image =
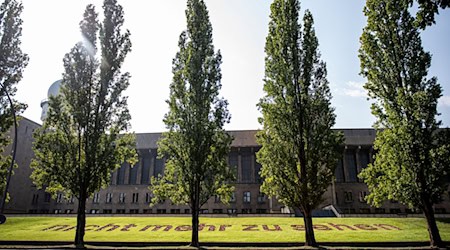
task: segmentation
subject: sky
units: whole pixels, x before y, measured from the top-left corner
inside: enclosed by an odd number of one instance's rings
[[[172,79],[172,60],[178,50],[178,38],[181,32],[186,29],[185,10],[186,0],[146,1],[131,1],[119,0],[125,11],[125,27],[131,31],[132,51],[127,57],[122,69],[131,73],[130,85],[124,94],[128,96],[128,104],[132,117],[130,130],[138,133],[166,131],[162,118],[168,110],[169,85]],[[263,94],[264,64],[264,47],[268,29],[271,0],[205,0],[212,25],[215,50],[220,49],[222,56],[222,88],[220,95],[229,101],[229,110],[231,114],[231,122],[224,127],[228,130],[261,129],[257,120],[261,115],[256,106]],[[301,0],[302,16],[305,9],[310,9],[313,15],[322,58],[327,64],[328,78],[333,96],[332,103],[337,116],[335,128],[371,128],[375,120],[370,111],[370,103],[367,99],[367,94],[362,87],[366,80],[359,75],[360,67],[358,56],[359,38],[366,23],[366,19],[362,12],[364,1],[358,0]],[[81,20],[86,5],[92,3],[96,5],[99,13],[101,9],[101,0],[23,0],[24,9],[23,13],[22,50],[29,55],[30,59],[22,80],[17,87],[16,99],[27,104],[28,108],[22,115],[40,124],[41,101],[46,98],[48,89],[53,82],[61,78],[63,70],[63,57],[81,38],[78,25]],[[442,114],[437,118],[442,120],[445,127],[450,126],[450,10],[441,11],[434,26],[428,28],[422,34],[423,47],[432,54],[432,66],[429,71],[429,76],[436,76],[443,89],[443,97],[439,100],[438,111]]]

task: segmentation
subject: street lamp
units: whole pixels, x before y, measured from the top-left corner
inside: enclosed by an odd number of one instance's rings
[[[7,175],[6,185],[3,194],[1,202],[0,211],[0,224],[2,224],[6,222],[6,217],[3,213],[6,202],[7,191],[9,186],[10,179],[12,174],[12,170],[14,165],[16,155],[17,143],[17,123],[14,105],[11,98],[10,97],[6,88],[5,88],[5,92],[9,102],[11,106],[11,112],[13,117],[14,125],[14,137],[12,153],[12,158],[10,166]],[[1,85],[0,83],[0,85],[3,89],[5,87]]]

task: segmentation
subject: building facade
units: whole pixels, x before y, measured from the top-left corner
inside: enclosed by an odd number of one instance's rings
[[[157,176],[164,173],[164,159],[157,159],[157,142],[161,135],[160,133],[145,133],[136,135],[136,142],[139,159],[138,163],[132,167],[124,163],[120,168],[113,172],[110,184],[107,188],[101,190],[90,197],[87,203],[87,213],[104,214],[190,214],[189,206],[183,205],[175,205],[168,200],[150,207],[152,195],[148,187],[152,176]],[[368,192],[367,187],[358,177],[359,172],[370,163],[374,152],[372,147],[375,136],[375,129],[341,129],[345,137],[345,142],[342,148],[342,157],[337,165],[334,180],[324,195],[324,201],[318,209],[333,207],[333,211],[340,214],[398,214],[419,213],[395,202],[386,202],[379,208],[370,207],[363,199]],[[235,191],[228,205],[223,204],[218,197],[212,197],[202,208],[202,213],[225,214],[250,214],[293,213],[292,209],[287,208],[274,198],[270,198],[259,191],[262,180],[259,174],[261,166],[256,160],[256,153],[260,148],[255,139],[256,129],[245,131],[230,131],[234,139],[228,161],[230,166],[237,166],[237,179],[235,185]],[[6,213],[31,213],[35,214],[60,213],[76,213],[77,207],[77,200],[72,197],[66,197],[62,194],[52,197],[42,190],[37,190],[30,180],[31,170],[29,166],[31,161],[34,156],[31,148],[32,144],[32,133],[39,125],[25,118],[20,121],[19,132],[19,146],[17,161],[19,166],[11,180],[10,189],[11,200],[6,207]],[[435,206],[436,213],[450,213],[449,191],[445,193],[443,202]]]

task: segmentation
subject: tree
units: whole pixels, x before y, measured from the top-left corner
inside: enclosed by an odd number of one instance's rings
[[[417,0],[417,1],[419,5],[419,10],[417,13],[417,24],[422,28],[424,28],[435,23],[435,15],[440,13],[439,12],[439,8],[445,9],[450,6],[450,0]],[[410,0],[411,4],[415,1]]]
[[[287,206],[299,209],[303,214],[305,226],[306,245],[311,246],[316,245],[312,223],[312,211],[323,201],[322,196],[331,183],[339,154],[339,147],[343,142],[343,135],[331,130],[335,122],[335,115],[330,103],[331,95],[326,76],[326,65],[320,58],[318,50],[318,42],[313,26],[313,18],[310,12],[306,11],[303,20],[304,24],[303,33],[298,20],[300,5],[298,0],[275,0],[271,6],[271,19],[269,23],[269,33],[266,40],[266,65],[264,90],[266,94],[258,104],[263,116],[260,120],[264,129],[257,134],[257,140],[262,146],[257,155],[259,161],[262,165],[261,175],[264,179],[261,190],[271,196],[275,196]]]
[[[28,56],[21,51],[20,47],[21,43],[22,21],[20,17],[23,9],[22,4],[14,0],[5,0],[0,7],[0,195],[3,195],[5,190],[7,177],[12,158],[3,156],[4,149],[10,142],[9,133],[10,129],[13,124],[12,111],[10,101],[7,97],[12,98],[16,92],[16,85],[22,78],[23,71],[28,62]],[[21,113],[27,106],[11,99],[14,104],[15,113]]]
[[[212,28],[209,21],[208,12],[203,0],[188,0],[186,13],[187,23],[187,30],[181,33],[179,41],[179,49],[173,61],[173,80],[170,86],[169,111],[164,117],[164,121],[169,131],[163,134],[162,138],[159,142],[159,156],[167,158],[164,176],[159,178],[152,178],[152,189],[155,196],[153,200],[154,203],[167,198],[178,204],[187,204],[191,207],[192,221],[192,235],[191,246],[199,247],[198,233],[199,225],[199,211],[202,205],[206,203],[211,196],[216,195],[221,196],[223,201],[228,200],[231,194],[232,187],[229,183],[233,178],[233,173],[227,165],[226,157],[229,153],[232,137],[223,130],[224,124],[229,122],[230,117],[227,108],[227,101],[219,97],[221,74],[220,70],[221,58],[220,52],[215,53],[212,41]]]
[[[97,14],[93,5],[87,5],[80,27],[84,41],[76,44],[64,58],[64,72],[60,95],[50,98],[48,115],[42,127],[34,135],[35,140],[34,147],[36,158],[32,163],[33,172],[32,177],[37,186],[41,188],[45,186],[47,191],[53,193],[60,191],[78,198],[77,224],[75,240],[77,247],[84,247],[85,213],[86,199],[102,187],[107,186],[111,173],[125,161],[135,164],[136,157],[134,134],[119,134],[128,130],[129,126],[130,116],[127,106],[127,98],[122,96],[122,92],[128,87],[130,74],[126,73],[121,73],[120,69],[125,57],[131,48],[130,33],[120,31],[124,21],[122,7],[114,0],[105,0],[103,5],[104,15],[104,20],[101,25],[97,19]],[[101,56],[100,62],[96,59],[97,47],[97,37],[99,37]]]
[[[448,156],[450,152],[448,132],[439,130],[440,121],[436,121],[437,112],[436,107],[442,91],[436,78],[426,79],[427,72],[431,62],[431,56],[422,49],[420,35],[408,10],[408,0],[367,0],[364,12],[368,19],[367,24],[361,37],[361,47],[359,53],[361,64],[361,73],[369,81],[364,85],[373,101],[372,112],[377,118],[375,125],[377,132],[374,148],[377,152],[374,162],[364,169],[360,175],[368,186],[370,193],[366,199],[372,204],[378,206],[386,199],[395,200],[412,207],[421,209],[426,217],[430,239],[433,246],[443,246],[434,216],[433,205],[441,200],[444,191],[449,186],[446,182],[450,167]]]

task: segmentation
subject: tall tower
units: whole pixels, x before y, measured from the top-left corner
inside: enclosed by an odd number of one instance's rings
[[[62,81],[63,80],[57,80],[49,87],[48,91],[47,98],[42,101],[40,105],[42,109],[41,116],[41,121],[43,121],[46,119],[48,110],[48,103],[49,99],[51,96],[55,96],[59,94],[60,89]]]

